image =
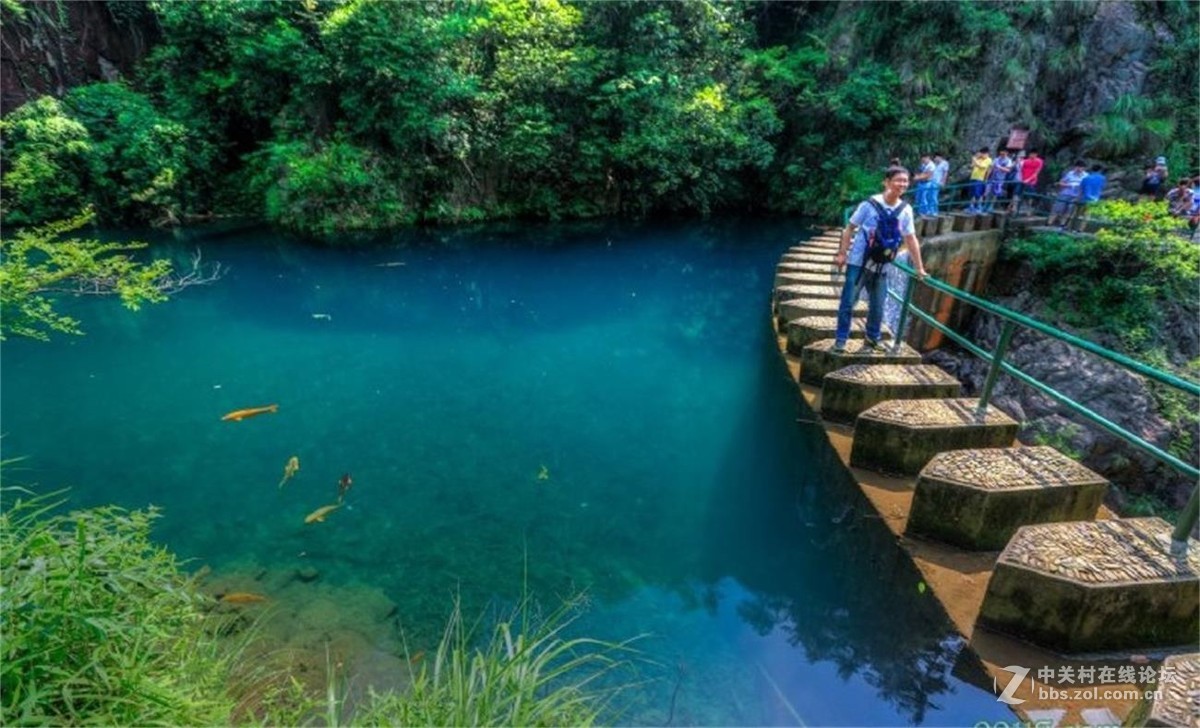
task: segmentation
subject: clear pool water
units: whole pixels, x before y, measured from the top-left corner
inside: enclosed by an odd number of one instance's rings
[[[312,567],[323,583],[368,585],[386,593],[410,637],[436,635],[458,593],[468,614],[515,602],[526,591],[545,601],[585,588],[591,605],[575,627],[582,633],[616,640],[643,633],[644,683],[624,696],[622,723],[653,725],[943,725],[1012,718],[986,686],[982,670],[829,447],[790,384],[769,330],[768,301],[774,266],[783,250],[805,235],[802,223],[753,221],[629,226],[517,227],[398,235],[352,248],[312,249],[261,230],[193,231],[162,242],[228,266],[222,281],[134,314],[109,301],[68,302],[88,333],[41,343],[11,339],[2,346],[3,454],[27,458],[5,476],[44,490],[69,486],[72,505],[162,506],[158,538],[182,555],[221,570]],[[321,524],[303,525],[306,514],[335,500],[343,472],[354,480],[344,506]],[[276,403],[280,411],[239,422],[220,421],[229,410]],[[302,468],[281,490],[282,466],[295,454]]]

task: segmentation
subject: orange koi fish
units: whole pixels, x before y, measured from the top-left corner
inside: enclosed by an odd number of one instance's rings
[[[273,404],[266,406],[236,410],[227,414],[222,417],[222,421],[240,421],[244,419],[266,413],[276,413],[278,410],[278,404]]]
[[[259,603],[268,601],[267,597],[259,594],[242,592],[233,592],[222,595],[218,600],[224,603],[239,604]]]
[[[305,517],[305,524],[319,523],[324,522],[327,516],[334,511],[341,507],[340,504],[322,506]]]
[[[292,456],[285,465],[284,474],[279,484],[280,490],[286,482],[293,477],[295,473],[299,470],[299,465],[298,456]]]

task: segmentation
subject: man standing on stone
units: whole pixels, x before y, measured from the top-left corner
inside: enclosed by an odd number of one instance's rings
[[[933,188],[930,194],[930,199],[932,207],[932,215],[936,217],[939,213],[939,199],[940,191],[946,186],[949,170],[949,163],[941,152],[936,152],[933,157],[934,167]]]
[[[1020,163],[1018,177],[1019,181],[1014,190],[1014,198],[1009,212],[1020,213],[1021,198],[1029,194],[1035,194],[1039,176],[1045,163],[1040,157],[1038,151],[1030,148],[1025,159]]]
[[[868,294],[868,311],[863,352],[872,352],[879,349],[887,288],[887,277],[882,269],[890,263],[871,261],[868,255],[869,242],[877,232],[881,222],[881,214],[888,214],[897,226],[918,277],[923,278],[927,275],[921,258],[919,242],[916,236],[912,208],[900,198],[909,186],[909,171],[903,167],[893,166],[886,170],[883,182],[883,192],[859,204],[843,231],[835,260],[837,267],[846,269],[837,318],[837,326],[833,353],[845,352],[850,332],[853,307],[864,287]]]

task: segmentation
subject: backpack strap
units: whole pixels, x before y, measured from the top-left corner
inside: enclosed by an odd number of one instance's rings
[[[891,210],[889,210],[871,196],[867,200],[874,208],[881,219],[887,215],[893,215],[898,219],[908,206],[907,202],[902,199],[899,205]]]

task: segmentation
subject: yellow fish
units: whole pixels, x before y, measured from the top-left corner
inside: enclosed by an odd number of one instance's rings
[[[536,477],[537,480],[542,481],[549,480],[550,476],[547,466],[543,464],[540,469]]]
[[[269,600],[265,596],[258,594],[242,592],[233,592],[222,595],[218,601],[226,603],[237,604],[260,603]]]
[[[331,513],[341,507],[340,504],[322,506],[305,517],[305,524],[308,524],[324,522],[326,517]]]
[[[292,478],[299,469],[299,465],[298,456],[292,456],[285,465],[284,474],[282,479],[279,484],[280,490],[287,481]]]
[[[278,410],[278,404],[273,404],[266,406],[236,410],[227,414],[222,417],[222,421],[240,421],[247,418],[266,413],[276,413]]]

